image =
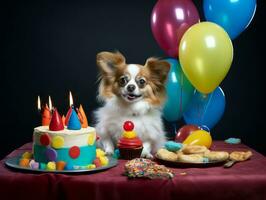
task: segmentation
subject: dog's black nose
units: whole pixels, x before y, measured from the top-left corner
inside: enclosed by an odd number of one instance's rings
[[[129,92],[133,92],[135,90],[136,86],[132,84],[131,84],[127,86],[127,91]]]

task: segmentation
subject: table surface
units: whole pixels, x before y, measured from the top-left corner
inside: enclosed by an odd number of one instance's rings
[[[226,169],[221,166],[206,168],[172,168],[175,174],[174,178],[170,180],[129,179],[123,175],[125,160],[119,160],[118,166],[102,172],[90,174],[85,173],[81,174],[32,173],[27,173],[10,169],[6,167],[4,163],[6,158],[10,158],[31,150],[31,143],[26,144],[10,153],[7,157],[0,162],[0,194],[3,199],[33,199],[37,200],[46,199],[109,199],[125,199],[127,200],[132,199],[136,200],[143,199],[149,200],[160,199],[201,199],[205,198],[210,199],[266,199],[266,158],[262,155],[247,146],[243,144],[233,145],[227,144],[221,141],[214,141],[212,148],[214,150],[224,150],[229,152],[236,151],[245,151],[250,150],[254,153],[250,160],[236,164],[232,167]],[[187,175],[181,175],[184,171]]]

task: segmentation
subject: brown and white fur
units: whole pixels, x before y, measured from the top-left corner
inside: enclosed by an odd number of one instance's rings
[[[95,113],[97,122],[96,127],[97,134],[100,136],[100,142],[105,151],[109,154],[113,154],[115,146],[123,131],[123,123],[128,120],[132,121],[135,126],[135,130],[138,136],[143,141],[143,146],[142,157],[153,158],[152,154],[156,152],[159,148],[163,146],[165,142],[165,137],[160,109],[166,96],[165,84],[170,67],[168,62],[154,58],[148,58],[144,66],[137,64],[127,64],[123,55],[118,52],[102,52],[97,55],[97,64],[100,70],[99,98],[105,102],[104,106],[98,109]]]

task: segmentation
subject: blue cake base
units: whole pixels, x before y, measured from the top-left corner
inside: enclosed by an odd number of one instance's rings
[[[79,147],[80,151],[80,155],[76,158],[72,158],[69,153],[70,148],[67,148],[53,149],[56,155],[56,159],[52,160],[47,157],[47,150],[48,148],[52,149],[49,147],[43,146],[35,144],[33,147],[33,156],[35,161],[38,162],[43,163],[47,163],[50,161],[58,162],[59,161],[63,161],[69,166],[85,166],[92,163],[95,160],[96,156],[96,144],[94,143],[93,145],[83,146]]]

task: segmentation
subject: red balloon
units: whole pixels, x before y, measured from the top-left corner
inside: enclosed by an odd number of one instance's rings
[[[184,126],[180,128],[176,134],[175,141],[178,142],[183,142],[193,131],[200,130],[200,128],[198,126],[194,125],[184,125]]]
[[[178,50],[180,41],[182,37],[186,30],[194,24],[198,23],[200,20],[198,12],[195,6],[191,0],[158,0],[153,9],[151,17],[151,26],[153,34],[156,40],[159,45],[165,52],[169,56],[174,57],[178,57]]]

